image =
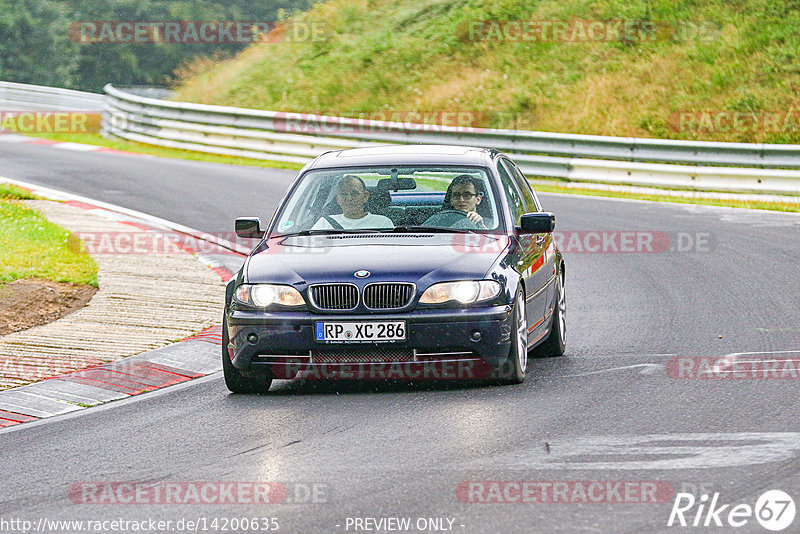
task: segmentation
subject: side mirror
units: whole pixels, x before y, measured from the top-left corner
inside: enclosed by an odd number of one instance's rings
[[[521,215],[520,228],[519,228],[521,232],[532,233],[549,233],[553,231],[555,227],[555,215],[548,212],[538,212],[536,213],[529,213]]]
[[[264,230],[262,230],[260,218],[256,217],[245,217],[235,219],[235,233],[240,238],[260,238],[264,235]]]

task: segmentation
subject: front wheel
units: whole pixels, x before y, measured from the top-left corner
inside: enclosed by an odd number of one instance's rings
[[[561,356],[565,353],[566,345],[566,309],[565,290],[562,275],[559,275],[557,279],[556,293],[556,302],[554,309],[550,333],[545,341],[537,348],[537,352],[543,357],[556,357]]]
[[[232,363],[228,351],[229,338],[227,326],[227,320],[224,316],[222,328],[222,364],[225,383],[228,389],[234,393],[267,393],[272,383],[272,379],[268,377],[263,377],[255,378],[243,376],[239,370]]]
[[[525,380],[528,354],[527,347],[527,343],[528,337],[525,298],[522,291],[518,291],[515,299],[515,303],[513,311],[513,330],[511,334],[511,345],[507,362],[501,368],[499,382],[502,384],[517,384],[521,383]]]

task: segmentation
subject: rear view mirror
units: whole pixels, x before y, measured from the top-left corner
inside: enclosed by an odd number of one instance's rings
[[[414,190],[417,186],[416,182],[413,178],[404,177],[400,178],[379,179],[375,189],[382,190],[391,190],[395,191],[402,190]]]
[[[545,212],[538,212],[536,213],[529,213],[521,215],[520,231],[531,233],[549,233],[553,231],[555,227],[555,216],[553,213]]]
[[[260,238],[263,236],[264,232],[261,227],[261,223],[260,218],[256,217],[245,217],[235,219],[235,233],[240,238]]]

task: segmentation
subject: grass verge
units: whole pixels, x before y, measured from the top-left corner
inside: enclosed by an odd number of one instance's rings
[[[11,184],[0,182],[0,200],[12,199],[21,200],[30,200],[38,198],[29,191]]]
[[[0,285],[19,279],[36,277],[54,281],[98,286],[97,273],[97,266],[91,256],[81,251],[80,243],[75,236],[63,228],[48,221],[37,211],[27,207],[20,200],[32,197],[27,192],[6,184],[0,184],[0,247]]]

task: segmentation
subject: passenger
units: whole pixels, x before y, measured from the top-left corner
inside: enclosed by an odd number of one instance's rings
[[[367,190],[364,182],[360,177],[353,175],[346,175],[338,182],[336,201],[342,210],[341,214],[325,216],[319,219],[311,229],[370,229],[393,228],[394,224],[389,218],[381,215],[368,213],[365,208],[370,194]]]
[[[484,194],[484,188],[483,181],[470,175],[463,174],[455,177],[448,187],[443,204],[442,210],[428,219],[424,224],[429,225],[437,225],[437,222],[446,224],[455,228],[464,227],[462,218],[449,218],[443,217],[449,212],[457,211],[463,213],[470,222],[480,229],[487,229],[486,222],[482,216],[477,213],[477,207],[482,201]]]

